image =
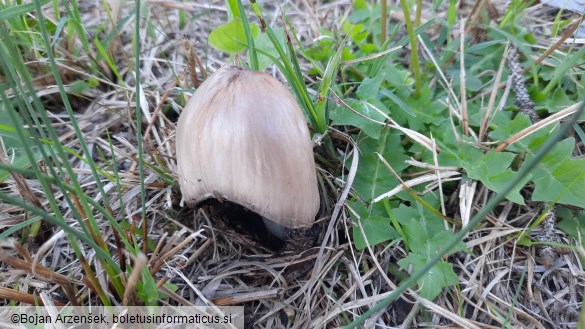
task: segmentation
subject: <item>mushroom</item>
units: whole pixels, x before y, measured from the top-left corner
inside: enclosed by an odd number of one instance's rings
[[[196,205],[210,198],[230,201],[246,208],[262,216],[267,229],[276,236],[283,238],[288,235],[290,229],[307,228],[314,222],[320,203],[312,145],[305,118],[295,99],[280,81],[265,73],[234,67],[222,67],[202,84],[188,102],[178,121],[176,147],[179,182],[183,198],[187,204]]]

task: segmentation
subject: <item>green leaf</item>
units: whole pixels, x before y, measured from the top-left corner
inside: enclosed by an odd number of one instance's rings
[[[560,218],[564,218],[558,223],[557,227],[566,233],[573,238],[578,240],[585,236],[585,213],[583,212],[577,214],[573,214],[568,211],[564,211],[565,213],[563,216],[561,211],[557,211],[557,216]]]
[[[372,14],[372,11],[367,6],[362,9],[356,9],[352,14],[348,16],[348,21],[356,23],[360,22],[364,22],[371,18]]]
[[[414,113],[409,108],[396,94],[389,89],[383,88],[381,86],[383,82],[388,80],[388,77],[395,78],[390,72],[398,72],[395,68],[390,67],[386,70],[381,71],[372,78],[368,77],[361,81],[355,93],[355,94],[360,101],[355,100],[346,102],[359,114],[341,107],[331,113],[331,118],[334,124],[341,125],[351,125],[361,129],[365,134],[376,139],[379,138],[383,126],[380,124],[367,119],[368,118],[380,122],[384,122],[386,118],[390,113],[386,104],[381,101],[385,96],[391,99],[390,106],[394,103],[405,111],[400,111],[401,115],[408,114],[414,117]],[[408,72],[404,70],[405,77],[408,77]]]
[[[479,91],[483,87],[483,83],[477,76],[473,74],[470,74],[465,76],[465,85],[466,89],[470,91],[475,92]]]
[[[370,200],[396,187],[399,182],[385,165],[381,161],[376,153],[381,154],[397,173],[407,167],[405,160],[409,159],[402,148],[400,142],[400,135],[386,127],[379,140],[368,137],[364,137],[359,141],[358,146],[360,152],[359,166],[354,180],[353,187],[358,194],[365,200]]]
[[[273,64],[272,58],[278,58],[279,54],[269,37],[267,33],[260,33],[255,39],[255,45],[258,52],[259,70],[263,70]],[[275,28],[274,33],[282,48],[285,48],[285,35],[284,28]]]
[[[510,167],[516,155],[512,153],[491,151],[476,160],[468,159],[462,162],[463,167],[465,168],[469,177],[473,179],[481,181],[488,189],[499,193],[505,188],[510,181],[514,179],[517,172],[512,171]],[[524,185],[530,180],[531,176],[529,174],[525,179],[510,192],[506,196],[507,200],[524,205],[524,200],[519,192]]]
[[[384,68],[383,74],[385,81],[389,83],[389,85],[393,87],[400,88],[408,87],[413,85],[414,81],[409,71],[399,66],[393,65],[389,65]]]
[[[90,88],[90,86],[86,81],[82,80],[76,80],[70,84],[68,89],[69,93],[76,94],[80,94],[86,91]]]
[[[428,86],[425,86],[421,89],[419,97],[411,97],[405,100],[405,102],[414,115],[410,115],[406,116],[409,128],[418,131],[424,131],[425,124],[440,126],[443,122],[448,121],[449,116],[447,107],[436,100],[432,100],[433,93]]]
[[[389,89],[382,89],[381,91],[380,89],[380,94],[387,97],[399,107],[404,111],[404,113],[409,115],[414,116],[414,113],[410,110],[409,106],[402,101],[396,94]]]
[[[430,258],[438,254],[445,254],[444,247],[448,242],[454,233],[445,229],[444,223],[443,219],[428,209],[417,203],[415,209],[415,206],[410,207],[403,204],[393,210],[394,214],[402,226],[402,231],[405,233],[403,237],[409,247],[409,251],[423,255]],[[422,196],[428,204],[434,204],[435,208],[439,206],[437,202],[433,202],[434,196]],[[465,245],[461,242],[453,251],[459,251],[464,249]]]
[[[344,107],[339,107],[333,110],[330,114],[333,124],[338,125],[351,125],[361,129],[367,135],[375,139],[381,138],[380,137],[383,127],[380,123],[377,123],[367,119],[369,118],[379,122],[385,122],[385,116],[381,113],[375,110],[373,105],[387,115],[388,111],[382,103],[372,98],[370,102],[366,101],[351,100],[346,102],[354,111],[353,111]]]
[[[247,42],[243,23],[240,17],[236,17],[231,21],[216,28],[210,33],[208,39],[211,46],[220,51],[233,55],[237,54],[243,51],[247,48]],[[260,32],[260,28],[254,24],[250,24],[252,35],[255,38]]]
[[[453,269],[453,265],[451,263],[443,262],[438,262],[430,270],[417,281],[420,295],[425,298],[431,300],[435,299],[439,295],[443,288],[453,285],[458,284],[458,279]],[[428,260],[426,257],[418,254],[411,254],[405,258],[398,261],[399,266],[407,271],[411,265],[413,272],[417,271],[425,265]]]
[[[484,42],[480,43],[470,46],[467,50],[468,53],[478,55],[484,55],[488,52],[494,52],[499,49],[501,49],[500,47],[505,44],[505,42],[501,40],[491,40]]]
[[[356,94],[360,100],[368,100],[371,98],[377,97],[380,89],[380,85],[382,81],[382,75],[378,75],[373,78],[365,78],[360,84],[357,89]]]
[[[534,170],[533,180],[535,187],[532,197],[533,201],[555,202],[585,208],[585,158],[573,159],[571,157],[575,142],[573,138],[567,138],[559,143],[548,153]],[[529,161],[531,157],[529,157],[525,163]]]
[[[432,212],[427,210],[421,205],[410,207],[403,204],[393,210],[393,212],[403,228],[404,238],[410,247],[410,251],[426,254],[427,252],[426,242],[438,234],[445,231],[444,223],[442,219]],[[428,196],[423,196],[423,199],[428,203],[436,203]],[[438,203],[432,206],[438,206]]]
[[[533,153],[543,145],[546,140],[550,137],[554,130],[549,128],[550,129],[541,129],[517,141],[513,144],[507,147],[506,150],[513,152],[526,152]],[[516,133],[532,125],[530,119],[525,115],[521,114],[517,114],[516,117],[507,124],[499,124],[489,135],[491,139],[499,142],[503,142]]]
[[[391,226],[391,222],[386,212],[381,204],[373,204],[370,208],[366,208],[361,201],[355,202],[349,204],[356,211],[359,218],[352,212],[351,212],[355,225],[353,229],[354,246],[359,250],[365,249],[368,245],[372,246],[384,242],[399,238],[399,235],[395,229]]]
[[[179,286],[176,284],[167,282],[163,284],[168,290],[175,292],[179,290]],[[161,299],[163,300],[169,298],[170,298],[170,296],[162,291],[157,292],[159,293],[159,300]]]
[[[353,6],[354,10],[368,9],[366,8],[368,8],[367,4],[368,4],[366,0],[356,0],[353,2]]]
[[[142,280],[137,282],[137,286],[138,296],[144,301],[146,305],[156,305],[159,299],[159,295],[158,288],[154,279],[147,268],[142,269]]]
[[[453,233],[445,229],[444,224],[442,219],[430,211],[420,205],[410,207],[402,204],[397,208],[393,209],[394,214],[401,224],[404,234],[405,244],[409,246],[410,252],[408,256],[397,263],[406,271],[411,265],[414,272],[425,265],[428,260],[437,255],[443,255],[445,252],[445,247],[453,237]],[[418,283],[421,295],[432,300],[440,293],[443,288],[458,283],[458,279],[453,270],[452,264],[444,262],[440,262],[433,266],[431,270],[420,279]],[[461,251],[465,249],[465,245],[462,241],[451,252]],[[433,199],[428,201],[433,204]],[[432,198],[432,196],[428,197],[424,199]]]
[[[479,158],[483,155],[482,151],[473,146],[473,141],[470,137],[464,136],[460,136],[462,141],[458,141],[455,137],[449,122],[444,122],[440,127],[431,127],[432,134],[436,139],[437,144],[441,151],[439,154],[438,162],[444,166],[450,166],[461,167],[461,161],[472,161]],[[423,160],[429,163],[433,162],[432,153],[427,151]],[[456,126],[454,130],[461,131],[460,126]]]
[[[367,29],[365,28],[364,24],[352,24],[346,20],[342,24],[342,29],[345,34],[349,35],[352,41],[353,41],[358,44],[359,44],[367,38],[369,34]]]
[[[557,88],[547,96],[545,96],[544,107],[549,113],[555,113],[560,111],[573,104],[574,104],[574,101],[570,99],[566,92],[564,88],[560,87]]]

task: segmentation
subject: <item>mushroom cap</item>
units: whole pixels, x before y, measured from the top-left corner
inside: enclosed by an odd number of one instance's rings
[[[189,204],[196,205],[209,198],[228,200],[244,207],[283,227],[292,229],[310,226],[314,222],[320,203],[312,144],[304,115],[293,96],[280,82],[268,74],[235,67],[222,67],[200,86],[187,104],[178,121],[176,146],[179,182],[184,200]]]

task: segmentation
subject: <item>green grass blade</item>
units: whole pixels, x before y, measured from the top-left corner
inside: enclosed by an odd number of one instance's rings
[[[22,200],[9,195],[3,192],[0,192],[0,200],[9,204],[17,206],[45,220],[54,225],[62,228],[67,233],[73,235],[77,239],[85,243],[92,248],[103,258],[108,260],[113,267],[120,271],[120,269],[110,255],[108,254],[87,235],[73,228],[68,225],[64,225],[58,218]]]
[[[22,4],[20,5],[10,6],[4,9],[0,10],[0,20],[8,20],[19,16],[24,15],[34,10],[36,5],[33,1],[29,3]],[[49,0],[41,0],[41,6],[49,2]]]
[[[282,73],[289,78],[286,78],[297,94],[296,95],[300,101],[312,122],[319,132],[324,132],[328,129],[326,123],[319,122],[319,117],[316,112],[314,105],[308,94],[306,87],[303,87],[303,83],[301,83],[302,76],[300,77],[295,74],[295,70],[291,61],[280,44],[272,28],[266,24],[264,17],[260,8],[256,1],[252,0],[251,5],[252,9],[260,21],[263,29],[267,34],[278,53],[280,57],[284,67],[288,74]]]
[[[135,25],[133,41],[134,47],[134,60],[135,66],[134,68],[136,84],[135,88],[136,106],[136,130],[139,170],[139,175],[141,190],[141,218],[143,222],[143,225],[146,225],[146,193],[144,167],[144,159],[143,154],[144,154],[142,130],[142,121],[141,102],[140,95],[143,93],[140,85],[140,27],[140,21],[141,1],[137,0],[135,6]]]
[[[333,82],[337,75],[338,69],[340,65],[343,50],[346,43],[349,37],[349,33],[339,45],[339,46],[335,54],[329,61],[325,70],[319,90],[318,97],[316,103],[316,110],[318,117],[319,123],[327,124],[327,117],[326,113],[327,109],[327,100],[331,86]],[[319,131],[322,133],[325,131]]]
[[[242,4],[241,0],[237,0],[237,8],[240,14],[243,13],[240,17],[241,17],[246,37],[248,50],[248,54],[250,61],[251,68],[256,71],[259,70],[259,64],[255,45],[249,21]],[[231,1],[234,0],[229,0],[231,6]]]

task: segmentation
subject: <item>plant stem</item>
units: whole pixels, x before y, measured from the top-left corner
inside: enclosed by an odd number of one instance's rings
[[[381,0],[381,17],[380,24],[381,22],[380,40],[380,44],[384,44],[386,40],[387,32],[387,19],[388,17],[387,0]]]
[[[410,14],[406,0],[400,0],[401,5],[405,19],[408,35],[410,40],[411,48],[410,65],[410,69],[413,73],[415,77],[415,95],[419,96],[421,87],[421,79],[422,79],[420,70],[418,52],[418,40],[415,35],[413,25],[411,19]],[[417,1],[422,2],[421,0]],[[420,8],[420,6],[417,7]]]
[[[422,0],[417,0],[416,10],[415,15],[415,20],[414,27],[415,29],[419,27],[422,13]]]

